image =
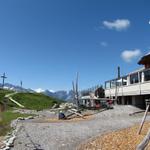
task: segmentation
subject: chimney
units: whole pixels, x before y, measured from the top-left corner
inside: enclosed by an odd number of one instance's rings
[[[120,66],[118,66],[118,80],[120,77]]]

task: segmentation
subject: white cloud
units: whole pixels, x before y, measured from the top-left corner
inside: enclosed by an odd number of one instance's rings
[[[108,43],[104,41],[103,40],[100,44],[101,46],[106,47],[108,46]]]
[[[141,50],[137,49],[133,50],[125,50],[122,52],[121,57],[122,57],[124,61],[129,62],[130,62],[134,59],[140,56],[141,54]]]
[[[116,19],[118,20],[110,21],[103,21],[103,25],[109,29],[114,29],[118,31],[124,30],[128,28],[130,25],[130,21],[127,19]]]

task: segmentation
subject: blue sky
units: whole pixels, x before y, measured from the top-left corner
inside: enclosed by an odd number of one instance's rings
[[[125,74],[139,67],[137,64],[139,57],[150,51],[150,27],[149,23],[150,17],[150,1],[146,0],[74,0],[12,0],[0,1],[0,46],[1,58],[0,73],[6,72],[8,77],[7,82],[15,84],[19,84],[21,79],[25,88],[37,88],[59,90],[67,90],[71,89],[71,81],[75,78],[77,70],[79,73],[80,90],[86,88],[99,84],[103,84],[105,80],[108,80],[116,77],[116,69],[118,65],[121,67],[121,73]]]

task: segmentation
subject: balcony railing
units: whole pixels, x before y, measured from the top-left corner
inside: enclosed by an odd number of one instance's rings
[[[144,69],[144,70],[130,74],[126,76],[119,78],[121,79],[116,79],[105,82],[105,93],[106,97],[109,96],[115,96],[116,93],[116,91],[118,96],[134,95],[149,94],[150,94],[150,69]]]
[[[150,81],[150,67],[149,69],[145,69],[141,71],[130,74],[126,76],[121,77],[120,79],[116,79],[110,80],[105,82],[105,89],[115,88],[117,85],[117,87],[124,86],[128,86],[133,84],[142,83],[149,81]]]

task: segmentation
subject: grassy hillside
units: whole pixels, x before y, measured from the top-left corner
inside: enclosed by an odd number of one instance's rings
[[[11,93],[12,93],[14,92],[10,90],[0,89],[0,101],[2,101],[3,100],[5,95]]]
[[[10,111],[4,111],[6,112],[2,112],[0,115],[0,116],[2,120],[0,120],[0,136],[2,136],[6,134],[7,132],[11,130],[10,124],[12,120],[17,119],[19,117],[26,117],[30,115],[26,114],[14,113]]]
[[[18,93],[14,95],[13,94],[12,98],[17,101],[21,104],[25,106],[25,108],[29,109],[40,110],[52,107],[54,104],[58,104],[62,102],[63,101],[58,100],[54,98],[49,97],[42,94],[32,93]],[[10,122],[15,119],[19,117],[25,117],[29,116],[28,114],[24,114],[16,113],[12,112],[12,107],[17,107],[17,105],[12,102],[9,100],[8,99],[7,106],[7,111],[3,112],[0,113],[0,136],[4,135],[9,131],[11,130],[10,126]],[[0,101],[3,101],[6,94],[13,93],[13,91],[8,90],[0,89]]]
[[[44,94],[30,93],[18,93],[14,95],[13,94],[12,98],[17,101],[21,104],[25,106],[25,108],[30,109],[40,110],[52,107],[55,103],[58,104],[62,102],[54,98],[52,98],[48,96],[42,95]]]

